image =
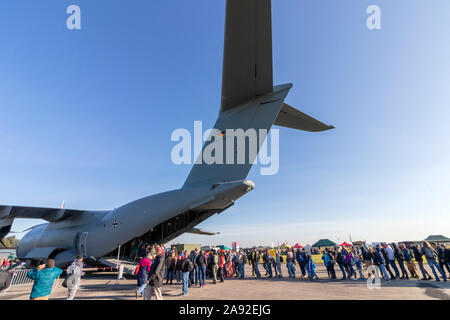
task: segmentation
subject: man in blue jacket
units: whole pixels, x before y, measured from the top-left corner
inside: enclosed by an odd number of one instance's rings
[[[62,271],[60,268],[55,267],[55,259],[48,259],[46,263],[40,265],[35,269],[29,272],[26,276],[34,280],[34,284],[30,296],[30,300],[48,300],[48,298],[51,293],[52,287],[55,279],[61,275]]]

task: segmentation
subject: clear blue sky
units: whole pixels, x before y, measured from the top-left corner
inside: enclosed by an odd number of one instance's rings
[[[183,235],[176,241],[230,245],[232,240],[244,245],[287,241],[307,244],[326,237],[336,241],[363,239],[368,241],[422,239],[431,234],[450,235],[450,39],[449,0],[358,0],[338,1],[274,0],[273,5],[274,84],[292,82],[294,86],[287,99],[288,103],[337,128],[329,132],[313,134],[280,128],[280,172],[274,176],[259,176],[259,167],[254,167],[249,176],[257,187],[229,210],[204,222],[200,227],[223,232],[215,237]],[[181,187],[191,166],[176,166],[170,161],[171,133],[176,128],[193,128],[193,120],[203,120],[204,127],[212,127],[217,117],[220,101],[225,0],[80,1],[50,0],[35,1],[15,0],[0,3],[0,204],[58,207],[64,199],[70,209],[110,209],[144,196]],[[82,9],[82,31],[66,30],[66,7],[77,3]],[[380,5],[382,15],[382,31],[369,31],[366,27],[366,8],[372,4]],[[17,220],[12,229],[20,231],[41,221]]]

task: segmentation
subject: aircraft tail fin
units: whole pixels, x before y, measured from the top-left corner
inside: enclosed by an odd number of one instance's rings
[[[243,104],[219,113],[219,117],[214,127],[219,135],[217,136],[212,135],[208,141],[204,144],[202,151],[194,165],[183,187],[194,185],[201,183],[211,183],[237,181],[244,180],[247,176],[265,140],[266,136],[260,134],[261,130],[269,131],[278,115],[292,84],[287,84],[273,87],[273,92],[261,97],[255,98]],[[206,156],[213,153],[211,151],[214,145],[218,147],[214,152],[214,163],[208,163]],[[234,148],[226,147],[230,145]],[[213,145],[216,141],[219,143]]]

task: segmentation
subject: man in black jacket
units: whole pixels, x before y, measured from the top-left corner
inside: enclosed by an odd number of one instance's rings
[[[404,259],[405,261],[404,255],[400,249],[399,249],[395,243],[392,243],[392,245],[394,252],[395,259],[396,259],[401,271],[402,275],[400,279],[409,279],[409,277],[404,265]]]
[[[423,258],[422,254],[416,244],[411,244],[411,245],[414,256],[415,259],[419,266],[419,270],[420,269],[423,276],[424,277],[420,280],[431,280],[432,278],[429,273],[425,270],[423,263]]]
[[[342,253],[341,249],[338,249],[338,252],[336,257],[336,261],[343,275],[342,280],[346,280],[346,274],[344,264],[345,258],[343,254]]]
[[[157,300],[163,300],[162,293],[162,289],[165,267],[164,258],[163,254],[165,250],[161,247],[158,247],[156,251],[156,256],[151,266],[149,273],[148,279],[147,281],[149,285],[146,288],[144,294],[144,300],[151,300],[153,294]]]
[[[445,251],[446,249],[444,245],[443,244],[439,245],[437,243],[433,242],[432,245],[433,247],[436,251],[438,255],[438,262],[440,267],[444,273],[445,275],[445,268],[450,274],[450,271],[448,263],[446,263]]]
[[[450,248],[446,247],[444,250],[444,256],[447,269],[449,272],[450,274]]]
[[[196,259],[195,264],[198,266],[199,270],[199,288],[206,287],[206,267],[207,263],[205,255],[203,250],[200,250],[200,252]]]

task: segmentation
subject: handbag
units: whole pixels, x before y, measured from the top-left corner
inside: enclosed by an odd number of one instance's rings
[[[138,264],[136,268],[134,274],[135,272],[136,277],[138,274],[140,269],[140,265]]]

